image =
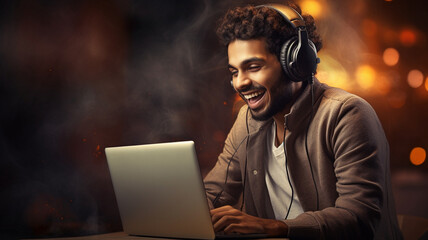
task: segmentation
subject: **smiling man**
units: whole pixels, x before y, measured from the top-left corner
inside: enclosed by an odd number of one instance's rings
[[[301,88],[301,84],[287,84],[283,74],[281,65],[275,55],[270,53],[266,48],[266,39],[259,39],[243,40],[237,39],[230,43],[228,48],[229,64],[229,69],[232,75],[234,87],[246,102],[251,110],[253,118],[257,120],[266,120],[279,113],[286,113],[288,109],[284,108],[284,103],[291,103],[292,97],[296,95],[295,92]],[[279,114],[282,122],[284,118],[284,114]]]
[[[389,147],[381,125],[374,111],[366,101],[347,92],[322,84],[314,77],[318,60],[316,54],[322,45],[312,17],[308,15],[301,16],[299,7],[290,1],[284,6],[249,6],[230,10],[223,18],[218,30],[218,35],[227,48],[229,67],[232,77],[232,85],[246,103],[240,112],[225,142],[225,146],[216,164],[204,180],[215,231],[246,233],[265,233],[271,236],[286,236],[292,238],[317,239],[401,239],[396,217],[390,182],[389,165]]]

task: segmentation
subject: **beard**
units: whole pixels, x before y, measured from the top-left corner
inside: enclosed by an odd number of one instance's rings
[[[290,104],[293,98],[292,94],[292,90],[290,86],[290,82],[283,78],[279,82],[269,90],[271,96],[269,105],[264,109],[259,111],[251,109],[250,110],[253,119],[260,121],[265,121],[271,118],[279,112],[283,110],[287,104]],[[267,90],[262,87],[256,87],[252,86],[251,89],[262,89]],[[246,103],[247,101],[241,93],[239,93]]]

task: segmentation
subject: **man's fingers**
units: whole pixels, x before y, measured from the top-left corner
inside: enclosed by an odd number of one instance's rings
[[[245,223],[233,223],[231,224],[225,228],[224,227],[224,232],[227,233],[240,233],[244,234],[257,233],[263,233],[263,229],[258,225],[251,224]]]
[[[244,234],[249,233],[265,233],[271,236],[285,236],[288,231],[288,226],[284,222],[276,220],[270,219],[264,219],[252,216],[242,212],[230,206],[224,206],[210,211],[215,232],[225,231],[223,232],[228,233],[240,233]]]
[[[211,214],[212,222],[215,223],[220,219],[225,216],[238,216],[242,214],[241,212],[235,209],[230,206],[225,206],[223,207],[211,210],[210,212]]]
[[[216,232],[223,231],[227,233],[261,233],[264,231],[263,227],[258,223],[257,219],[242,212],[230,206],[222,206],[224,207],[217,208],[210,211],[212,219],[214,229]]]
[[[213,221],[213,225],[214,229],[216,232],[221,231],[226,227],[234,223],[239,222],[239,216],[231,215],[223,215],[221,216],[216,216],[216,221]]]
[[[235,210],[237,211],[237,210],[229,205],[225,205],[227,206],[224,206],[210,210],[210,213],[213,214],[217,214],[223,212],[227,212]]]

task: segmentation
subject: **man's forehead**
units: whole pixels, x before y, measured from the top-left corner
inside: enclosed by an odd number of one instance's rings
[[[249,59],[253,59],[257,58],[262,59],[266,59],[270,53],[268,51],[266,47],[266,43],[264,39],[260,39],[242,40],[238,39],[231,42],[228,46],[228,57],[229,65],[237,66],[243,63]]]

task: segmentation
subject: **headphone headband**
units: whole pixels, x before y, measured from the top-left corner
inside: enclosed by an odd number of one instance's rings
[[[276,4],[271,4],[267,5],[261,5],[257,7],[267,7],[272,9],[276,11],[283,16],[284,19],[288,22],[289,22],[292,27],[297,28],[301,27],[305,27],[305,23],[303,17],[294,9],[288,6]]]

